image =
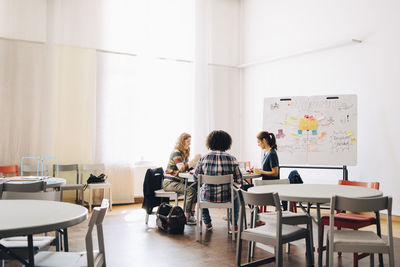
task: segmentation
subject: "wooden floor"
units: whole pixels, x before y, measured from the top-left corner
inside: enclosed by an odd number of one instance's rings
[[[104,231],[106,246],[107,267],[152,266],[235,266],[236,243],[232,241],[226,230],[226,222],[221,218],[227,213],[222,210],[216,209],[211,210],[214,228],[212,232],[204,232],[202,242],[195,242],[195,226],[186,226],[184,235],[168,235],[158,230],[155,223],[155,216],[150,216],[149,223],[146,227],[144,221],[146,212],[138,205],[119,205],[113,207],[113,211],[108,213],[104,222]],[[85,251],[84,238],[87,228],[87,222],[85,222],[69,229],[70,251]],[[284,266],[306,266],[303,243],[292,245],[290,254],[284,253]],[[342,258],[335,257],[335,266],[352,266],[352,254],[343,254]],[[400,223],[396,222],[395,227],[395,261],[400,262],[400,256],[398,252],[400,245],[399,233],[400,229]],[[271,256],[268,252],[256,248],[255,259]],[[244,241],[242,261],[243,264],[246,258],[247,245]],[[369,257],[361,260],[359,266],[369,266]],[[6,262],[6,266],[21,266],[16,262]],[[384,256],[385,266],[389,260]],[[386,225],[382,225],[383,231]],[[274,266],[272,263],[266,266]]]

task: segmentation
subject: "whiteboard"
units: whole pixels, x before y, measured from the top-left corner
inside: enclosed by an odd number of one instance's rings
[[[298,164],[321,165],[357,165],[357,95],[327,95],[325,96],[317,96],[277,97],[264,99],[263,129],[269,132],[273,132],[276,137],[280,164]]]

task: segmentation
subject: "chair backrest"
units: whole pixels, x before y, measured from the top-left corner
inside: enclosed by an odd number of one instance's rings
[[[95,207],[93,210],[92,215],[89,222],[89,225],[85,240],[86,245],[87,257],[87,263],[89,267],[94,266],[94,262],[93,245],[92,232],[95,224],[97,229],[97,233],[98,245],[101,258],[102,257],[101,261],[105,263],[105,253],[104,238],[102,224],[107,211],[109,206],[109,202],[108,199],[103,199],[101,207]],[[100,266],[103,266],[102,263],[99,263]]]
[[[204,184],[219,185],[224,184],[233,183],[233,176],[232,174],[224,175],[214,175],[216,176],[204,175],[200,174],[199,177],[199,183],[200,185],[204,183]]]
[[[19,176],[18,165],[11,165],[9,166],[0,166],[0,173],[4,174],[9,173],[15,173],[16,176]]]
[[[0,187],[0,199],[25,199],[42,200],[46,200],[61,201],[61,191],[56,191],[46,192],[46,182],[42,181],[37,182],[17,184],[7,183],[3,183]]]
[[[79,165],[77,164],[61,165],[53,164],[53,177],[56,177],[57,169],[58,166],[58,171],[64,172],[69,171],[76,171],[77,183],[81,183],[79,173]]]
[[[240,190],[244,203],[247,204],[254,206],[262,206],[269,205],[274,206],[278,209],[280,209],[280,205],[279,198],[278,194],[273,192],[269,193],[253,193]]]
[[[365,198],[352,198],[337,196],[332,197],[333,202],[331,202],[331,206],[335,209],[350,211],[357,212],[376,212],[382,210],[391,210],[392,201],[391,197],[387,197]],[[331,213],[334,213],[334,210],[331,210]]]
[[[35,181],[37,182],[21,183],[4,183],[3,186],[3,192],[7,191],[10,192],[35,192],[46,191],[46,182],[44,181]]]
[[[282,184],[290,184],[290,183],[289,179],[277,179],[275,180],[253,180],[256,187],[257,186],[265,185]]]
[[[346,185],[355,186],[366,187],[379,190],[379,182],[367,182],[353,181],[343,180],[339,180],[338,183],[340,185]]]

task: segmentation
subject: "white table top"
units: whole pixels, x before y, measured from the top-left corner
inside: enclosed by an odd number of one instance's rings
[[[377,197],[382,196],[382,192],[378,190],[374,189],[356,186],[337,185],[323,184],[278,184],[276,185],[272,185],[256,186],[248,189],[249,192],[259,193],[276,192],[278,193],[281,200],[300,202],[321,203],[329,203],[332,196],[337,195],[348,197],[360,198],[364,198]]]
[[[0,238],[41,233],[63,229],[80,223],[86,220],[88,212],[86,208],[75,204],[55,201],[31,200],[0,200],[0,213],[1,217],[0,222]]]
[[[59,187],[62,185],[66,184],[66,179],[62,178],[45,176],[16,176],[14,177],[6,177],[1,179],[0,181],[2,180],[7,183],[26,183],[38,181],[46,181],[46,187],[49,188]]]

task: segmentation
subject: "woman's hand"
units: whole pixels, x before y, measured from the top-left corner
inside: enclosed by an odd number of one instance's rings
[[[253,172],[256,174],[262,174],[262,170],[260,169],[255,168],[254,170],[253,168]]]

